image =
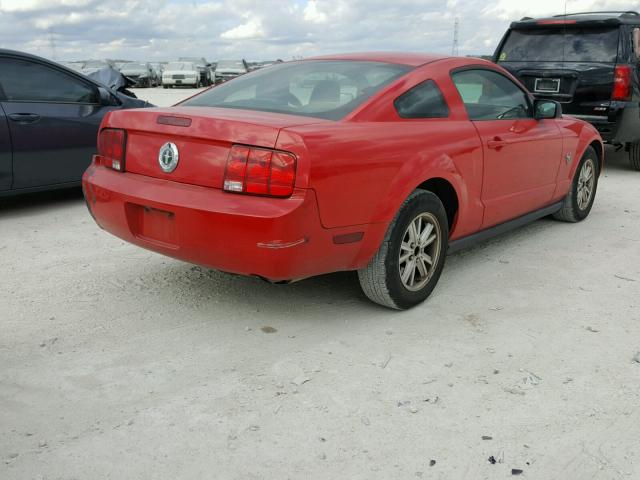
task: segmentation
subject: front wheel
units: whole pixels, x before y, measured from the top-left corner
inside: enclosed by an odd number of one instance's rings
[[[374,302],[387,307],[402,310],[410,308],[424,301],[432,292],[440,277],[445,261],[448,244],[448,223],[445,210],[439,198],[431,192],[416,189],[405,201],[392,222],[378,251],[366,267],[358,271],[361,286],[366,296]]]
[[[598,183],[599,171],[599,164],[597,155],[593,147],[588,147],[585,152],[579,163],[572,183],[563,203],[562,208],[553,216],[558,220],[574,223],[584,220],[589,214],[592,208],[595,198]]]

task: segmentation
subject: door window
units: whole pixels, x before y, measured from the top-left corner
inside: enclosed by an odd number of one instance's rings
[[[41,102],[99,104],[97,89],[92,85],[75,78],[65,73],[39,63],[9,58],[0,58],[0,87],[4,93],[5,101],[22,102]]]
[[[489,70],[480,69],[476,70],[466,70],[457,72],[452,75],[453,80],[465,106],[470,120],[490,120],[532,118],[531,107],[527,95],[512,81],[499,73]]]

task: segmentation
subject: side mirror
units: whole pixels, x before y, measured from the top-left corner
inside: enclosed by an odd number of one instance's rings
[[[558,102],[551,100],[539,99],[534,100],[534,118],[538,120],[547,119],[551,119],[560,118],[562,115],[562,110],[561,106]]]
[[[640,60],[640,28],[634,28],[632,32],[633,44],[634,53],[636,60]]]
[[[109,90],[104,87],[98,87],[100,101],[100,105],[105,106],[111,106],[115,104],[115,100],[114,100],[113,96]]]

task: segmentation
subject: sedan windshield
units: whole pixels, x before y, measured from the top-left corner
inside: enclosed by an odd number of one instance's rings
[[[187,70],[192,71],[196,69],[192,63],[182,62],[171,62],[166,66],[165,70]]]
[[[282,113],[336,120],[343,118],[377,92],[410,70],[409,66],[377,62],[316,60],[282,64],[244,75],[205,92],[182,103],[183,106],[197,106],[231,108]]]

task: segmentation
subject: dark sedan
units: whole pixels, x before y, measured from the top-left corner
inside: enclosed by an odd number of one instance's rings
[[[73,70],[56,63],[31,55],[8,50],[0,49],[0,196],[80,185],[82,175],[96,150],[97,132],[102,119],[108,111],[119,109],[146,107],[148,103],[113,90]]]

